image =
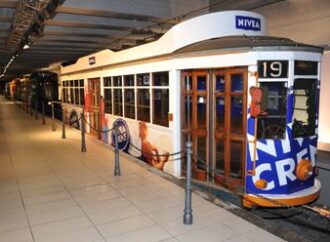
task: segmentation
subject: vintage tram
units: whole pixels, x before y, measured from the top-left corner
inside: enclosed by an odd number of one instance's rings
[[[120,127],[120,148],[134,156],[143,159],[150,164],[175,176],[181,176],[185,162],[169,155],[183,150],[186,139],[190,135],[193,145],[193,178],[244,193],[243,205],[249,207],[254,205],[275,207],[281,204],[298,205],[307,203],[317,199],[321,186],[316,178],[315,161],[317,141],[319,89],[320,85],[320,62],[322,55],[322,48],[299,43],[288,39],[266,36],[266,21],[263,16],[252,12],[242,11],[224,11],[193,18],[175,26],[158,40],[147,44],[116,52],[107,49],[79,59],[76,63],[61,68],[61,86],[62,100],[70,118],[76,120],[79,113],[85,110],[86,120],[92,128],[87,129],[91,134],[107,143],[111,144],[112,134],[100,131],[109,130],[115,121]],[[143,151],[161,155],[147,158]]]

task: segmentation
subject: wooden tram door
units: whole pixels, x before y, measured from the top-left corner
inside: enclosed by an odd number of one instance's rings
[[[188,132],[191,136],[193,145],[193,178],[216,183],[234,190],[242,185],[245,171],[246,150],[245,146],[246,142],[247,88],[247,68],[231,68],[233,69],[201,70],[186,71],[182,73],[182,79],[183,101],[182,107],[184,111],[183,116],[182,130],[183,136],[183,148]],[[188,126],[187,109],[187,97],[190,96],[190,122]],[[186,88],[189,83],[190,90]]]
[[[94,78],[92,79],[88,79],[88,88],[89,96],[91,99],[91,103],[90,108],[88,111],[88,116],[91,117],[86,120],[89,120],[91,126],[95,128],[96,129],[90,128],[90,133],[94,136],[98,137],[98,139],[101,139],[101,133],[96,130],[100,131],[101,130],[100,109],[100,79],[98,78]]]

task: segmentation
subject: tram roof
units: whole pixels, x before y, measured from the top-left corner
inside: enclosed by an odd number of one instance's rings
[[[263,50],[267,51],[271,50],[282,51],[298,51],[317,52],[322,53],[324,48],[316,46],[301,43],[285,38],[266,36],[248,36],[244,35],[242,36],[230,36],[218,38],[211,39],[202,41],[186,46],[175,51],[174,53],[179,54],[206,51],[212,51],[228,49],[240,49],[257,50],[261,51]]]

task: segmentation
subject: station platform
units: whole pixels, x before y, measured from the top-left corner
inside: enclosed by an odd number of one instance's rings
[[[192,225],[183,225],[184,189],[168,180],[125,155],[120,155],[121,173],[121,177],[114,177],[114,157],[112,149],[91,138],[87,138],[87,153],[80,152],[80,132],[67,128],[67,139],[61,139],[61,128],[58,122],[56,131],[52,133],[50,119],[46,120],[46,125],[42,125],[41,118],[37,120],[11,102],[0,96],[0,241],[9,242],[24,241],[89,242],[104,241],[115,242],[142,241],[140,242],[157,241],[170,242],[175,241],[204,242],[219,241],[237,242],[262,241],[272,242],[284,240],[248,222],[226,210],[210,202],[193,192],[193,212],[194,220]]]

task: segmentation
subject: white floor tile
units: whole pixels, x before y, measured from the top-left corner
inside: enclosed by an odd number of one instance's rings
[[[141,216],[130,217],[118,220],[112,222],[99,225],[96,226],[99,230],[104,236],[105,237],[109,238],[113,236],[126,233],[145,228],[155,225],[155,222],[153,221],[148,217],[144,215],[139,215]]]
[[[33,241],[30,229],[28,228],[24,228],[16,230],[12,230],[5,232],[1,232],[0,235],[0,241],[7,242],[33,242]]]
[[[83,228],[87,228],[92,226],[91,222],[84,216],[80,217],[78,217],[65,220],[62,220],[55,222],[46,223],[41,225],[33,226],[32,229],[33,234],[35,239],[38,240],[45,240],[48,238],[55,236],[55,237],[60,234],[68,233],[72,231],[78,230],[82,230]]]
[[[172,238],[170,237],[172,236],[160,227],[156,225],[154,226],[135,231],[134,232],[126,233],[112,237],[107,239],[107,242],[157,242]]]

